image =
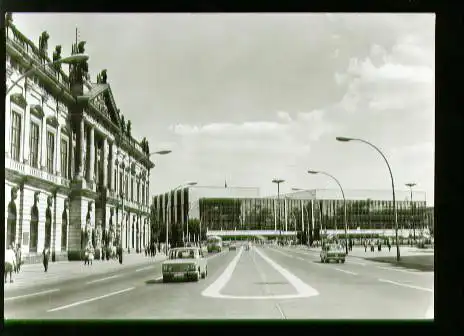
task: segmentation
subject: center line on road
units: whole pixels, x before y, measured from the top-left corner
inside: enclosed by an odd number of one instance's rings
[[[378,281],[393,284],[399,286],[407,287],[410,288],[425,291],[430,292],[434,292],[434,289],[433,289],[422,287],[411,285],[406,284],[393,281],[384,279],[378,279]]]
[[[54,292],[60,291],[60,289],[51,289],[53,290],[48,290],[34,293],[17,296],[14,297],[4,298],[4,301],[9,301],[17,299],[25,298],[35,296],[41,295]]]
[[[95,280],[85,283],[87,284],[91,284],[104,281],[120,277],[122,275],[114,275],[109,277],[108,277]]]
[[[133,290],[136,287],[130,287],[119,291],[110,293],[100,296],[80,301],[73,303],[68,305],[62,306],[48,310],[47,312],[53,312],[66,309],[69,308],[83,304],[95,301],[126,292]]]
[[[357,273],[350,271],[338,268],[334,268],[335,270],[349,274],[354,275],[358,275]]]

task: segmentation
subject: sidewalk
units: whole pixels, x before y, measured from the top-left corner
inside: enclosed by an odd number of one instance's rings
[[[415,247],[404,246],[400,246],[400,255],[401,257],[399,262],[396,261],[396,246],[392,246],[390,252],[387,247],[382,246],[382,251],[378,251],[376,246],[374,253],[368,248],[366,253],[364,247],[356,246],[348,253],[349,256],[379,262],[389,263],[393,265],[398,266],[426,271],[434,271],[434,249],[419,249]],[[299,246],[298,248],[320,253],[321,248],[309,248],[305,246]]]
[[[123,265],[119,264],[119,260],[94,260],[92,266],[86,266],[83,261],[65,261],[49,263],[48,272],[44,272],[43,264],[30,264],[22,265],[20,273],[13,273],[13,283],[5,283],[4,290],[19,288],[52,282],[58,280],[63,280],[88,276],[89,275],[104,274],[140,264],[144,264],[151,262],[163,261],[165,258],[164,254],[159,253],[154,257],[149,257],[142,254],[134,254],[124,254],[123,261]],[[7,279],[9,282],[9,275]]]

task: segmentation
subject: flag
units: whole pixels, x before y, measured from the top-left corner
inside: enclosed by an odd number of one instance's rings
[[[225,183],[224,187],[227,188],[227,183],[225,179]]]

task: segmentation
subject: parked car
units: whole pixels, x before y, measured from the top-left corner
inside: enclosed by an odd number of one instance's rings
[[[207,259],[205,258],[201,249],[197,247],[186,247],[184,248],[174,248],[169,251],[169,258],[162,263],[163,282],[167,282],[175,280],[189,280],[198,281],[202,278],[206,278],[207,274]]]
[[[330,244],[328,245],[324,245],[320,254],[321,262],[322,263],[328,263],[332,260],[343,263],[345,262],[346,254],[346,252],[342,245],[336,244]]]

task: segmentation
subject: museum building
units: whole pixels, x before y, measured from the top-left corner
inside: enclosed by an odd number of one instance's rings
[[[25,262],[39,262],[44,247],[49,247],[53,260],[82,259],[82,250],[90,245],[100,252],[103,246],[120,245],[128,252],[141,252],[150,240],[149,219],[149,186],[150,170],[155,166],[150,160],[148,143],[145,138],[141,141],[136,140],[131,133],[131,122],[126,120],[116,104],[104,69],[97,77],[96,82],[90,80],[87,61],[66,65],[55,62],[61,59],[61,46],[56,46],[51,60],[48,45],[49,34],[45,31],[40,35],[37,46],[14,26],[12,14],[6,14],[6,92],[5,108],[5,246],[19,245]],[[73,45],[72,54],[85,54],[85,42],[69,39]],[[14,84],[27,71],[32,68],[32,72]],[[68,74],[63,71],[64,66],[69,67]]]

